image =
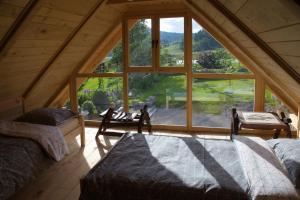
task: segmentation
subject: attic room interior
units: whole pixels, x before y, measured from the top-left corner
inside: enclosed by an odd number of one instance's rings
[[[0,0],[0,138],[0,200],[29,200],[36,199],[81,200],[100,199],[107,200],[132,199],[139,200],[150,199],[157,200],[204,199],[208,200],[255,199],[300,199],[300,0],[61,0]]]

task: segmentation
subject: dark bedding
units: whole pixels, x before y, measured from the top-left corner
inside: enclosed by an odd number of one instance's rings
[[[43,151],[39,144],[35,142],[28,139],[24,139],[18,138],[8,137],[0,135],[0,200],[5,200],[19,189],[23,186],[30,180],[36,177],[40,171],[53,162],[46,155]]]
[[[125,135],[103,160],[98,163],[87,175],[81,182],[81,200],[94,199],[109,200],[143,200],[147,199],[164,200],[175,200],[179,199],[194,200],[198,199],[213,200],[220,199],[224,200],[241,199],[247,199],[247,195],[248,185],[239,162],[239,157],[235,149],[233,142],[225,140],[215,140],[191,138],[185,138],[162,136],[156,136],[137,134],[132,135]]]

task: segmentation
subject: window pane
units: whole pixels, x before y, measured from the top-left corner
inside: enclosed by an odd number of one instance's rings
[[[122,72],[123,70],[123,53],[122,44],[122,40],[117,43],[117,44],[110,52],[105,58],[104,60],[103,60],[97,65],[95,70],[94,73],[107,73]]]
[[[77,79],[78,84],[82,83],[77,92],[78,100],[79,110],[84,117],[89,120],[94,119],[100,119],[99,114],[105,110],[111,105],[115,105],[116,109],[122,109],[123,103],[123,83],[122,78],[89,78],[84,81],[84,79]]]
[[[246,67],[220,44],[205,30],[194,20],[192,22],[192,29],[193,33],[192,38],[192,45],[193,59],[192,61],[193,65],[192,70],[196,73],[222,73],[243,74],[247,74],[251,73]]]
[[[264,108],[266,112],[283,112],[288,115],[291,113],[287,106],[279,99],[273,93],[269,88],[266,88],[265,93],[265,103]]]
[[[137,73],[133,73],[129,75],[129,107],[131,111],[139,112],[137,111],[142,108],[144,104],[147,104],[149,108],[149,113],[151,116],[151,123],[154,124],[181,125],[186,125],[186,76],[178,74],[157,74]]]
[[[163,67],[183,67],[184,65],[184,17],[179,17],[175,18],[161,18],[160,21],[160,66]]]
[[[249,111],[253,111],[254,99],[254,80],[241,80],[219,79],[208,79],[194,78],[192,85],[192,94],[193,126],[221,127],[230,127],[231,113],[232,107],[236,107],[238,110]]]
[[[134,67],[148,67],[152,66],[152,34],[151,19],[139,19],[135,24],[130,30],[129,33],[129,66]],[[129,24],[131,24],[135,22],[135,20],[129,20]]]

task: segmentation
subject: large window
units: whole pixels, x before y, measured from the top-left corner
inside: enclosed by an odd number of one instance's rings
[[[221,127],[230,127],[231,111],[232,107],[245,111],[253,111],[254,101],[254,80],[241,80],[219,79],[209,79],[193,78],[192,93],[193,117],[193,126]]]
[[[131,73],[129,76],[129,107],[131,111],[137,111],[142,108],[144,104],[148,105],[151,118],[152,124],[181,125],[186,125],[186,76],[179,74],[162,74],[140,73]]]
[[[77,95],[79,111],[89,120],[100,120],[99,114],[110,106],[114,106],[118,110],[122,110],[126,112],[138,112],[147,103],[153,125],[179,128],[189,130],[200,130],[204,127],[221,128],[230,128],[231,110],[234,106],[237,110],[250,111],[256,110],[263,111],[263,98],[258,98],[261,91],[255,91],[255,79],[257,84],[263,81],[249,70],[232,55],[187,13],[182,15],[172,13],[161,15],[134,16],[126,18],[123,27],[127,27],[123,32],[122,40],[109,52],[100,52],[108,55],[89,73],[78,74],[77,81],[78,90]],[[265,94],[265,111],[280,111],[290,112],[268,88]]]

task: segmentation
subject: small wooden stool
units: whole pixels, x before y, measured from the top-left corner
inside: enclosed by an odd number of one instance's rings
[[[113,108],[110,108],[99,115],[103,117],[103,118],[100,126],[96,135],[96,139],[100,134],[105,135],[116,136],[120,136],[124,133],[108,131],[106,130],[113,127],[137,127],[137,129],[138,133],[142,133],[142,129],[144,125],[147,125],[148,131],[151,134],[152,130],[149,113],[148,113],[147,109],[147,105],[146,105],[140,110],[141,114],[134,113],[116,112],[115,112]]]
[[[238,131],[242,129],[243,128],[254,129],[271,130],[275,130],[273,137],[275,140],[280,134],[281,130],[284,130],[289,138],[293,137],[292,136],[290,128],[289,123],[291,123],[291,119],[287,118],[283,112],[281,112],[281,120],[279,117],[276,113],[270,112],[244,112],[236,111],[236,108],[232,109],[231,131],[231,139],[233,134],[238,135]]]

